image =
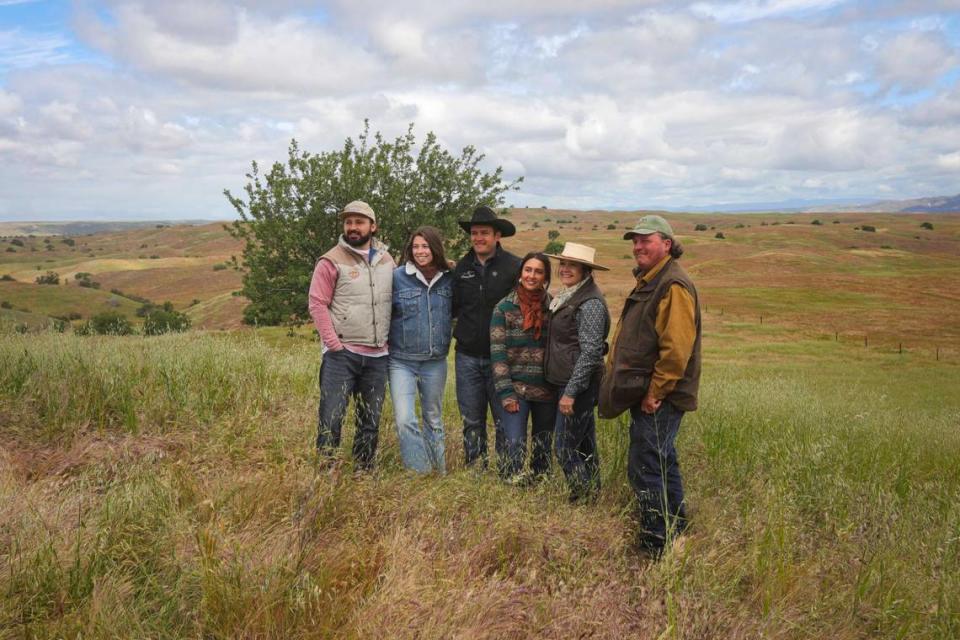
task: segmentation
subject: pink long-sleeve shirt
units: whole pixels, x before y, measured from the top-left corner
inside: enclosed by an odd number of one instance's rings
[[[309,302],[308,306],[316,328],[322,340],[324,352],[328,350],[336,351],[343,349],[362,355],[377,357],[387,355],[388,351],[387,347],[380,348],[350,343],[343,343],[339,338],[334,327],[329,311],[329,307],[332,301],[338,276],[338,269],[330,259],[319,259],[313,274],[309,291]]]

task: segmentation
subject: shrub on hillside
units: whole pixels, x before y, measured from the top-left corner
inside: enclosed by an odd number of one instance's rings
[[[716,233],[714,237],[717,239],[725,239],[725,236],[722,231],[720,231]]]
[[[706,231],[708,228],[706,224],[700,223],[695,225],[694,230],[697,231]]]
[[[823,223],[818,219],[814,219],[811,223],[812,225],[821,226]]]
[[[876,232],[876,227],[872,225],[867,225],[865,224],[860,227],[862,231],[871,232]]]
[[[75,245],[75,241],[73,238],[65,237],[60,241],[64,244],[68,246],[72,247]]]
[[[75,278],[78,282],[78,286],[88,288],[99,289],[101,285],[100,283],[91,279],[92,275],[88,272],[80,272],[75,275]]]
[[[4,275],[0,276],[0,281],[15,281],[15,280],[11,274],[2,274]]]
[[[127,318],[118,312],[107,311],[92,316],[90,322],[90,328],[93,333],[100,335],[129,335],[134,333],[133,326]]]
[[[191,324],[190,320],[184,313],[173,310],[167,310],[162,309],[155,310],[148,314],[144,320],[143,331],[145,335],[153,336],[168,333],[177,333],[185,331],[189,329]]]
[[[545,246],[543,250],[544,253],[553,254],[558,254],[562,253],[564,247],[564,243],[557,240],[549,240]]]
[[[34,281],[38,284],[45,285],[58,285],[60,281],[60,278],[58,273],[49,270],[46,274],[37,277]]]
[[[932,223],[928,222],[923,222],[920,226],[921,228],[929,230],[933,230],[934,229],[934,225]]]
[[[13,307],[12,303],[6,300],[2,301],[0,301],[0,308],[7,309],[12,309]]]
[[[23,241],[19,238],[13,238],[10,242],[11,244],[16,246],[23,247],[25,246]]]
[[[220,271],[225,270],[228,268],[226,264],[222,263],[217,263],[213,265],[213,271]]]

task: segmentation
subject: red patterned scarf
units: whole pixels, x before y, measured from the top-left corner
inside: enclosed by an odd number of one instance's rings
[[[521,283],[516,289],[519,304],[523,317],[523,330],[526,331],[532,328],[534,331],[534,339],[540,339],[544,318],[544,302],[545,290],[539,289],[532,291],[525,289]]]

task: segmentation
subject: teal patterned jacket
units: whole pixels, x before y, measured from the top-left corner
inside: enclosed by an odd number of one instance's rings
[[[545,379],[543,366],[548,330],[549,314],[546,310],[550,300],[549,293],[544,297],[544,322],[539,339],[534,338],[533,331],[523,331],[523,318],[515,290],[511,292],[495,306],[491,319],[490,329],[492,370],[497,393],[503,403],[519,396],[530,401],[548,402],[557,400],[554,389]]]

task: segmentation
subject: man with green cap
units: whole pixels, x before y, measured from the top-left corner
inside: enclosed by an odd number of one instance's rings
[[[666,542],[682,532],[687,524],[681,475],[674,443],[684,412],[696,410],[700,368],[701,319],[697,291],[689,276],[678,262],[683,250],[668,222],[659,215],[646,215],[623,238],[632,242],[637,284],[625,301],[610,351],[600,392],[599,413],[603,418],[613,418],[628,410],[631,416],[627,474],[638,500],[641,529],[638,540],[640,547],[659,557]]]

